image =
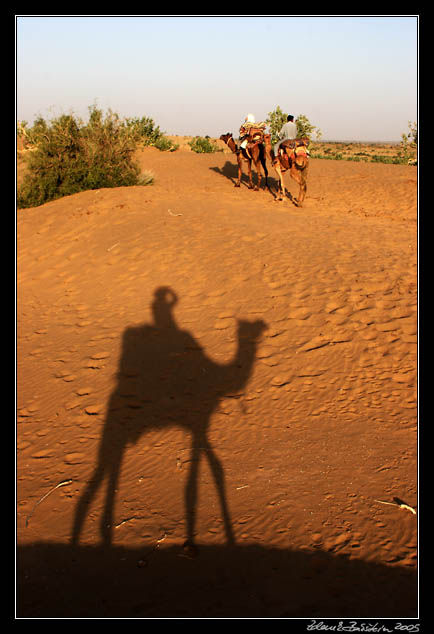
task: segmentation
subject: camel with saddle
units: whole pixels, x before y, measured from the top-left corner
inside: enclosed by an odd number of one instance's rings
[[[307,186],[306,182],[309,162],[308,148],[309,138],[300,138],[292,140],[283,140],[279,147],[278,156],[274,156],[274,152],[272,148],[270,134],[265,134],[264,138],[266,154],[273,166],[279,178],[279,189],[278,200],[286,201],[286,193],[284,181],[284,175],[288,170],[290,175],[299,185],[299,196],[294,201],[297,206],[301,207],[305,198]]]
[[[233,137],[232,133],[223,134],[220,137],[237,157],[238,169],[238,179],[234,187],[240,187],[241,180],[243,172],[243,163],[247,164],[249,183],[249,188],[258,191],[261,183],[261,165],[264,173],[265,185],[268,189],[268,171],[266,165],[266,156],[264,144],[264,136],[265,123],[251,123],[247,121],[240,127],[240,139],[243,142],[238,146]],[[257,185],[253,186],[252,175],[252,161],[255,166],[257,174]]]

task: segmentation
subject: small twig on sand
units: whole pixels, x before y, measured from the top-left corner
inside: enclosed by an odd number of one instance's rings
[[[375,501],[382,504],[387,505],[396,506],[402,509],[410,511],[412,514],[416,515],[416,510],[410,506],[401,501],[399,498],[394,498],[394,502],[389,502],[378,500],[373,500]]]
[[[56,486],[51,489],[41,498],[37,501],[33,508],[31,512],[26,518],[26,522],[25,523],[27,528],[30,519],[32,516],[37,506],[53,492],[58,488],[69,484],[72,483],[72,479],[70,479],[59,482]]]
[[[133,516],[128,518],[127,518],[118,523],[119,524],[114,525],[114,528],[118,528],[124,524],[130,521],[137,519],[135,516]]]
[[[178,216],[182,216],[182,214],[180,213],[171,213],[173,212],[169,209],[168,208],[168,213],[172,216],[176,217]]]

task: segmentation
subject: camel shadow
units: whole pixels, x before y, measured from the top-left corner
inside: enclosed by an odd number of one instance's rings
[[[103,483],[107,478],[107,490],[100,525],[101,540],[104,545],[111,547],[115,498],[123,456],[127,446],[136,444],[147,431],[178,426],[191,433],[191,453],[190,468],[185,489],[186,535],[185,549],[192,555],[196,554],[194,545],[199,463],[202,457],[207,458],[215,483],[221,508],[227,544],[235,543],[226,494],[223,467],[208,438],[208,427],[212,414],[225,395],[239,391],[248,382],[255,360],[257,342],[266,325],[263,321],[238,321],[238,338],[236,355],[229,363],[219,364],[209,358],[196,340],[189,332],[178,327],[173,311],[178,299],[176,293],[168,287],[161,287],[155,290],[152,308],[154,322],[126,329],[123,335],[122,350],[117,377],[117,384],[109,399],[105,423],[100,441],[97,463],[87,485],[76,506],[72,534],[72,544],[77,546],[89,507]]]
[[[238,166],[230,161],[226,161],[226,162],[222,168],[216,166],[209,168],[220,175],[225,177],[235,186],[238,176]],[[249,186],[248,175],[243,172],[241,179],[241,184],[247,187]]]
[[[214,166],[209,169],[226,178],[235,186],[238,176],[238,165],[227,160],[223,167]],[[279,190],[279,181],[268,174],[268,186],[265,190],[270,192],[274,199],[277,199],[277,193]],[[247,174],[243,173],[241,179],[240,183],[249,189],[249,180]],[[287,192],[289,198],[292,200],[291,194]]]

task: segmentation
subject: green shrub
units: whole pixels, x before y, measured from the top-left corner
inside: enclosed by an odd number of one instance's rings
[[[312,125],[308,119],[305,115],[299,114],[295,121],[297,128],[297,137],[302,138],[307,137],[310,141],[314,133],[318,141],[322,137],[322,133],[320,129],[316,126]]]
[[[171,140],[164,136],[161,136],[160,138],[155,141],[154,146],[161,151],[168,151],[172,152],[177,150],[179,148],[179,144],[174,144]]]
[[[28,172],[18,193],[17,202],[18,208],[37,206],[58,198],[91,189],[136,185],[140,183],[140,170],[133,157],[137,144],[137,135],[132,129],[124,124],[116,114],[110,111],[104,118],[102,111],[93,106],[90,110],[89,122],[85,125],[70,115],[62,115],[48,123],[41,118],[37,119],[32,129],[27,130],[27,139],[32,149],[27,158]]]
[[[153,119],[147,117],[137,118],[139,117],[125,118],[125,125],[138,142],[140,142],[146,146],[153,146],[163,135],[159,127],[155,125]]]
[[[271,140],[272,144],[276,143],[279,139],[279,133],[282,127],[287,121],[288,114],[281,110],[280,106],[277,106],[275,110],[269,113],[266,122],[269,126],[271,135]],[[302,138],[307,137],[310,141],[312,136],[315,133],[317,140],[322,136],[321,132],[316,126],[312,125],[305,115],[300,114],[295,118],[295,123],[297,127],[297,137]]]
[[[287,121],[287,113],[284,113],[281,109],[279,105],[274,111],[268,113],[268,117],[265,122],[269,125],[271,137],[271,143],[274,145],[279,139],[279,133],[282,127]]]
[[[164,134],[151,118],[145,117],[140,118],[135,118],[126,118],[125,123],[126,127],[130,130],[139,143],[145,146],[153,146],[162,151],[175,151],[179,148],[179,144],[175,144],[170,140]]]
[[[188,143],[193,152],[200,153],[212,153],[216,152],[223,151],[222,149],[218,147],[216,143],[210,141],[209,137],[203,138],[205,137],[196,137]]]

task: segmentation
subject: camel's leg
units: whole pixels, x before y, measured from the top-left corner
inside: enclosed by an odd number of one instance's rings
[[[302,182],[300,188],[299,198],[298,202],[299,206],[303,205],[307,190],[307,168],[306,168],[301,172]]]
[[[258,159],[256,159],[255,162],[255,167],[257,174],[257,184],[254,188],[255,191],[258,191],[260,187],[261,179],[261,168],[260,163]]]
[[[252,162],[253,161],[249,160],[247,162],[248,167],[249,185],[249,189],[253,189],[254,188],[252,178],[252,168],[251,164]]]
[[[113,456],[113,462],[110,466],[110,470],[103,514],[101,521],[101,532],[102,540],[105,545],[110,546],[112,542],[113,525],[113,521],[115,501],[119,478],[122,458],[122,451],[120,449],[117,457]]]
[[[274,166],[279,178],[280,188],[278,199],[278,200],[285,201],[286,195],[285,187],[284,183],[283,174],[279,163],[276,163],[275,166]]]
[[[220,461],[207,441],[204,446],[210,467],[212,471],[220,502],[227,542],[229,544],[234,544],[235,540],[229,511],[226,496],[224,476],[224,472]]]
[[[255,146],[254,151],[253,149],[254,155],[254,161],[255,167],[257,174],[257,186],[254,188],[256,192],[260,189],[262,178],[261,165],[264,173],[265,185],[268,189],[268,173],[266,165],[266,160],[263,152],[259,146]]]
[[[262,176],[261,165],[263,171],[265,182],[265,187],[269,188],[268,183],[268,171],[266,165],[266,160],[265,156],[259,151],[255,159],[255,165],[258,176],[258,180],[256,190],[260,190],[260,185],[262,181]]]
[[[296,205],[301,207],[305,198],[307,187],[306,181],[307,173],[307,167],[300,169],[294,162],[291,168],[290,172],[291,176],[299,185],[299,194],[296,200]]]
[[[198,442],[194,442],[191,455],[190,470],[187,481],[185,491],[186,520],[187,528],[187,537],[186,544],[193,548],[195,537],[195,528],[197,505],[198,481],[198,476],[199,462],[202,450],[201,449]]]
[[[71,541],[73,545],[78,545],[79,540],[82,527],[84,523],[87,511],[97,492],[105,476],[105,470],[104,465],[99,464],[91,478],[84,492],[78,502],[76,507]]]
[[[240,154],[237,155],[238,169],[238,179],[236,183],[235,182],[235,187],[240,187],[241,180],[243,171],[242,170],[242,159],[240,155]]]
[[[119,434],[110,422],[107,426],[102,437],[99,449],[98,463],[87,486],[78,503],[76,509],[72,534],[72,543],[77,545],[79,541],[81,530],[84,523],[86,514],[105,478],[108,478],[108,483],[103,513],[100,526],[102,541],[106,546],[110,546],[112,539],[113,516],[115,499],[125,442],[122,432]]]
[[[268,171],[266,165],[266,161],[265,157],[261,157],[261,159],[260,160],[263,168],[265,181],[265,187],[268,188],[269,188],[268,181]]]

